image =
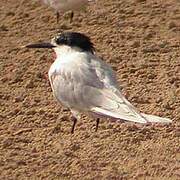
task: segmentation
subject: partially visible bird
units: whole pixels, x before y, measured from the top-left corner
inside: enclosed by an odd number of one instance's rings
[[[56,99],[64,106],[70,109],[72,114],[72,118],[74,122],[71,133],[72,132],[73,134],[75,125],[78,119],[80,119],[80,113],[83,112],[89,114],[93,114],[97,116],[96,130],[98,129],[99,117],[105,116],[105,117],[134,122],[141,123],[170,123],[173,121],[168,118],[164,118],[153,115],[149,115],[139,112],[123,95],[119,89],[115,74],[110,66],[107,64],[95,54],[95,49],[93,44],[87,36],[81,33],[73,32],[63,32],[52,39],[51,43],[39,43],[27,45],[24,47],[31,48],[52,48],[56,54],[56,58],[54,62],[51,66],[49,70],[49,78],[53,93]]]
[[[57,24],[59,21],[60,13],[64,13],[68,11],[71,11],[70,18],[70,24],[73,21],[74,13],[73,11],[78,11],[85,8],[86,5],[89,5],[87,4],[93,0],[42,0],[40,1],[48,5],[54,9],[55,9],[57,18]]]

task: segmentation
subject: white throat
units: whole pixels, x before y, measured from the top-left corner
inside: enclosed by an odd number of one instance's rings
[[[80,48],[76,47],[72,47],[64,45],[63,46],[57,47],[54,48],[54,50],[56,54],[57,58],[62,56],[76,52],[82,52],[82,50]]]

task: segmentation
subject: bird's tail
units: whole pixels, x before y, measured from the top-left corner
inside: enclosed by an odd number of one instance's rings
[[[172,121],[172,120],[168,118],[164,118],[154,115],[150,115],[142,113],[141,114],[148,122],[157,123],[171,123]]]
[[[110,111],[108,110],[97,107],[95,108],[93,108],[93,112],[102,116],[110,118],[117,119],[117,120],[119,119],[127,121],[135,122],[144,124],[149,123],[171,123],[172,121],[172,120],[168,118],[164,118],[154,115],[150,115],[142,113],[139,113],[139,116],[124,115],[119,113],[119,112]]]

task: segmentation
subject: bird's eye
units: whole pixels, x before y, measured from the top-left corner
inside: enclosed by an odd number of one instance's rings
[[[55,37],[55,39],[54,39],[57,44],[58,44],[59,40],[58,41],[59,37]]]
[[[58,45],[63,44],[65,44],[66,40],[65,38],[60,36],[61,37],[57,37],[56,36],[55,41]]]

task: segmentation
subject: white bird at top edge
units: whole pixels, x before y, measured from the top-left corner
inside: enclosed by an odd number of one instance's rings
[[[74,12],[72,11],[78,11],[84,9],[88,4],[89,3],[94,0],[42,0],[40,1],[44,3],[45,4],[46,4],[55,10],[57,18],[57,23],[59,22],[60,14],[60,13],[64,13],[68,11],[71,11],[70,18],[70,22],[74,21],[73,20]]]

